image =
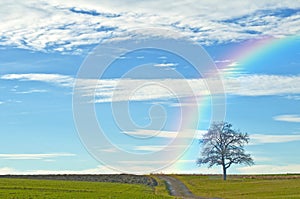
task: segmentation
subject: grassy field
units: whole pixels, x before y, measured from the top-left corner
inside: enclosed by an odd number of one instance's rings
[[[158,192],[152,187],[144,185],[115,183],[93,182],[66,181],[58,180],[42,180],[20,179],[10,179],[2,178],[0,181],[0,198],[57,198],[133,198],[131,199],[138,198],[152,198],[156,199],[163,198],[173,198],[167,195],[163,194],[162,195],[163,189]]]
[[[146,198],[159,198],[172,198],[166,189],[165,183],[154,175],[152,176],[157,182],[157,186],[150,186],[139,184],[131,184],[100,182],[93,182],[61,180],[20,179],[6,178],[0,178],[0,198],[75,198]],[[229,176],[227,181],[223,181],[221,176],[213,175],[171,175],[182,181],[195,195],[204,197],[215,198],[271,198],[300,198],[300,175],[267,175],[237,176]]]
[[[243,198],[247,199],[260,198],[300,198],[300,175],[264,175],[242,176],[229,176],[226,182],[223,181],[221,176],[212,176],[190,175],[177,175],[173,177],[175,177],[183,182],[194,194],[198,196],[220,198]]]

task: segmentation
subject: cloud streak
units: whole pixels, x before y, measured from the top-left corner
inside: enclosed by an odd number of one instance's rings
[[[36,81],[40,82],[49,83],[64,87],[71,87],[73,84],[74,79],[72,77],[64,75],[58,74],[46,74],[40,73],[42,74],[36,73],[30,73],[26,74],[10,74],[2,75],[0,78],[0,79],[5,80],[10,80],[29,81]]]
[[[22,91],[15,92],[18,94],[24,94],[39,93],[44,93],[49,91],[42,89],[30,89],[32,90]]]
[[[286,76],[264,75],[242,75],[242,76],[231,78],[227,78],[223,79],[225,91],[220,90],[222,89],[208,90],[206,83],[206,79],[157,79],[153,80],[149,79],[122,79],[121,85],[118,89],[114,89],[120,80],[116,79],[106,80],[99,80],[95,95],[96,95],[96,102],[100,103],[103,102],[108,102],[113,100],[118,101],[127,101],[128,99],[140,101],[144,100],[163,99],[167,99],[189,97],[190,93],[186,89],[186,83],[192,89],[194,96],[201,97],[209,95],[217,95],[223,92],[230,95],[245,96],[270,96],[281,95],[300,94],[300,76]],[[133,95],[131,91],[138,86],[136,85],[146,85]],[[159,85],[163,85],[167,88],[176,88],[175,96],[171,94],[168,90]],[[81,88],[85,89],[87,94],[93,93],[89,91],[89,87],[86,85]],[[153,82],[153,86],[147,86],[149,82]],[[82,81],[83,85],[87,83]],[[92,81],[88,82],[92,84]],[[297,121],[297,118],[293,119]]]
[[[103,166],[99,166],[95,168],[94,168],[79,170],[19,170],[14,168],[8,167],[6,167],[0,168],[0,175],[38,175],[57,174],[109,174],[120,173]]]
[[[76,154],[68,153],[45,153],[43,154],[0,154],[0,158],[4,159],[17,160],[38,160],[51,158],[64,157],[76,156]]]
[[[261,165],[254,165],[250,167],[245,167],[237,168],[238,171],[242,173],[249,174],[280,174],[295,173],[299,173],[300,164],[292,164],[280,165],[276,165],[272,164],[272,165],[263,164]]]
[[[179,65],[176,63],[162,63],[160,64],[156,64],[153,66],[160,67],[173,67]]]
[[[287,142],[300,141],[300,135],[277,135],[255,134],[251,134],[250,137],[250,145],[266,144],[275,143],[283,143]]]
[[[196,97],[201,97],[211,95],[217,95],[223,92],[228,95],[247,96],[264,96],[287,95],[287,96],[300,94],[300,76],[259,75],[243,75],[235,77],[225,77],[223,80],[225,90],[220,89],[208,90],[206,85],[206,81],[215,81],[208,79],[99,79],[78,79],[77,82],[79,90],[83,96],[90,96],[94,94],[96,98],[94,102],[99,103],[115,101],[125,101],[129,100],[136,101],[159,100],[183,98],[192,96],[190,92],[186,89],[188,86]],[[74,85],[75,79],[70,76],[58,74],[33,74],[8,74],[0,76],[0,79],[5,80],[30,81],[37,81],[57,85],[57,86],[70,88]],[[299,116],[293,115],[274,116],[275,120],[295,122],[299,122]]]
[[[276,121],[291,122],[300,123],[300,115],[279,115],[272,118]]]
[[[161,28],[180,32],[181,34],[199,42],[199,43],[208,45],[216,43],[223,43],[260,37],[261,36],[268,36],[281,37],[298,34],[300,31],[300,23],[299,4],[295,1],[291,0],[282,2],[274,1],[259,1],[243,2],[235,1],[227,2],[226,5],[216,8],[217,1],[202,2],[200,3],[195,0],[190,0],[179,3],[168,0],[163,2],[159,1],[144,1],[138,2],[130,0],[122,1],[104,1],[106,2],[91,1],[87,2],[82,0],[69,2],[65,2],[54,0],[45,1],[41,0],[37,1],[30,0],[25,2],[18,0],[13,3],[7,2],[2,2],[0,6],[0,17],[6,23],[1,23],[0,28],[0,45],[7,46],[12,46],[32,50],[79,54],[83,52],[85,45],[97,44],[103,40],[126,37],[129,32],[137,28],[143,29],[148,27]]]
[[[247,96],[262,96],[279,95],[296,94],[300,93],[300,76],[290,76],[268,75],[257,75],[242,75],[238,77],[225,79],[225,85],[226,93],[234,95]]]
[[[157,131],[149,129],[139,129],[141,130],[129,131],[123,132],[123,133],[131,136],[142,137],[152,137],[161,138],[172,139],[176,138],[177,135],[178,137],[178,132],[176,131],[165,131],[161,130]],[[184,137],[190,139],[196,138],[194,139],[199,139],[203,137],[201,136],[207,132],[206,130],[196,130],[194,136],[195,137]],[[180,137],[182,138],[186,135],[182,135]]]

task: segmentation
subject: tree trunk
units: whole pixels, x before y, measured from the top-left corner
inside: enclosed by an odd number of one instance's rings
[[[226,181],[227,177],[226,168],[224,164],[223,166],[223,180]]]

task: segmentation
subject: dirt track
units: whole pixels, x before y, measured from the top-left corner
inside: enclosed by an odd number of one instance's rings
[[[162,175],[157,177],[164,181],[165,181],[167,185],[167,187],[170,193],[170,195],[175,196],[186,199],[204,199],[204,198],[193,195],[193,193],[179,180],[173,177],[164,175]]]

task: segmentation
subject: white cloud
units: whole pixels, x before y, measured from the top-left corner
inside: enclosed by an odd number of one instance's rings
[[[134,146],[134,150],[138,151],[142,151],[155,152],[165,149],[167,146],[161,145],[145,145],[143,146]]]
[[[0,168],[0,175],[41,175],[46,174],[44,175],[51,174],[117,174],[122,173],[111,169],[104,166],[100,166],[88,169],[80,170],[23,170],[19,170],[14,168],[8,167],[4,167]],[[299,173],[300,165],[296,164],[278,165],[269,165],[263,164],[265,165],[254,165],[250,167],[240,167],[236,168],[239,173],[244,174],[274,174]],[[177,174],[175,173],[196,174],[221,174],[222,172],[219,167],[208,168],[203,166],[198,168],[190,169],[186,170],[182,169],[182,164],[193,164],[194,160],[188,160],[188,162],[179,160],[174,164],[170,165],[169,167],[163,168],[160,170],[156,171],[156,173]],[[126,164],[132,164],[130,161]],[[146,172],[142,173],[145,174],[149,174]],[[154,163],[149,162],[150,165]],[[152,168],[148,168],[149,171]],[[161,162],[157,164],[162,164]],[[140,170],[140,167],[137,168]],[[148,170],[146,169],[144,171]]]
[[[5,80],[10,80],[29,81],[36,81],[48,83],[52,83],[57,85],[67,87],[71,87],[73,84],[73,78],[69,76],[58,74],[48,74],[30,73],[28,74],[10,74],[2,75],[0,78],[0,79]]]
[[[75,156],[76,156],[76,154],[66,153],[50,153],[46,154],[47,153],[43,154],[0,154],[0,158],[5,159],[18,160],[22,159],[23,160],[36,160],[52,158],[62,157]]]
[[[117,172],[104,166],[97,166],[99,167],[89,169],[79,170],[36,170],[18,170],[13,168],[7,167],[0,168],[0,175],[41,175],[46,174],[44,175],[51,174],[116,174],[120,172]]]
[[[230,67],[234,67],[239,65],[239,63],[237,62],[232,62],[228,65],[226,66]]]
[[[175,138],[178,132],[174,131],[159,131],[147,129],[139,129],[141,130],[131,131],[123,132],[123,133],[131,136],[140,137],[151,137],[168,138]]]
[[[16,93],[20,94],[24,94],[39,93],[44,93],[49,91],[42,89],[30,89],[32,90],[22,91],[16,92]]]
[[[195,0],[189,0],[181,2],[175,2],[171,0],[161,1],[135,1],[131,0],[119,1],[97,1],[93,0],[87,1],[82,0],[74,1],[41,0],[37,1],[31,0],[25,1],[18,0],[13,2],[6,1],[0,2],[0,18],[4,22],[0,24],[0,31],[1,45],[15,46],[21,48],[43,51],[69,52],[77,54],[82,52],[81,45],[97,44],[104,39],[122,37],[126,36],[128,31],[138,28],[144,28],[153,27],[179,31],[183,35],[198,41],[203,44],[209,44],[217,42],[229,42],[246,39],[259,37],[261,35],[269,35],[277,37],[282,37],[295,34],[299,34],[300,28],[300,18],[299,13],[285,16],[275,13],[287,8],[295,9],[299,8],[299,2],[292,0],[281,2],[275,0],[267,1],[231,1],[226,3],[226,5],[219,6],[220,2],[216,0],[199,2]]]
[[[143,152],[147,151],[145,152],[154,152],[163,151],[161,150],[166,151],[170,151],[171,154],[175,149],[180,151],[184,151],[187,147],[189,145],[174,145],[170,146],[166,144],[167,145],[143,145],[133,146],[133,150],[136,151]],[[187,144],[189,144],[188,142]]]
[[[149,174],[149,171],[153,171],[153,165],[168,165],[170,166],[159,169],[155,172],[160,173],[209,173],[211,174],[220,173],[220,169],[216,168],[208,169],[204,167],[186,170],[179,167],[179,165],[181,166],[184,164],[191,164],[195,163],[195,160],[177,160],[174,164],[170,165],[168,161],[149,161],[145,160],[144,162],[138,161],[139,162],[133,161],[121,161],[120,164],[124,165],[124,169],[126,172],[126,167],[130,167],[129,171],[135,171],[133,170],[139,171],[139,174]],[[0,175],[26,175],[59,174],[119,174],[123,172],[114,170],[105,166],[100,165],[95,168],[86,169],[82,170],[63,170],[65,169],[57,170],[19,170],[15,168],[7,167],[0,168]],[[131,172],[135,174],[137,173]]]
[[[179,132],[177,131],[165,131],[161,130],[159,131],[148,129],[137,129],[139,130],[131,131],[123,132],[123,133],[131,136],[142,137],[153,137],[162,138],[173,139],[177,137]],[[187,134],[181,133],[180,137],[183,138],[194,139],[198,139],[202,138],[203,134],[204,134],[208,131],[204,130],[195,130],[195,132],[191,134],[188,134],[188,135],[192,135],[194,137],[187,136],[187,135]],[[161,147],[163,147],[162,145]]]
[[[273,117],[274,120],[279,121],[290,122],[294,122],[299,123],[300,121],[300,115],[296,115],[290,114],[292,115],[280,115]]]
[[[238,171],[244,174],[278,174],[295,173],[299,173],[300,164],[287,164],[285,165],[254,165],[250,167],[243,167],[237,168]]]
[[[268,75],[244,75],[236,77],[228,78],[224,79],[225,88],[227,94],[230,94],[244,96],[264,96],[275,95],[300,94],[300,76],[290,76]]]
[[[197,80],[175,79],[116,79],[111,79],[109,80],[99,80],[97,85],[95,94],[96,98],[96,103],[115,101],[125,101],[130,100],[134,101],[155,100],[175,99],[184,97],[188,97],[192,95],[194,91],[191,89],[196,89],[195,94],[199,96],[207,95],[208,93],[205,84],[201,79]],[[90,85],[95,85],[95,81],[91,80],[78,80],[82,82],[81,83],[82,92],[88,95],[93,94],[94,86]]]
[[[160,67],[171,67],[179,65],[176,63],[159,63],[161,64],[156,64],[153,66]]]
[[[225,77],[222,79],[225,91],[220,88],[214,88],[214,90],[207,90],[206,81],[210,81],[213,86],[215,79],[99,79],[78,79],[77,82],[78,88],[82,95],[89,96],[95,94],[95,103],[99,103],[115,101],[126,101],[131,100],[135,101],[175,99],[188,97],[192,94],[197,97],[201,97],[211,95],[217,95],[225,92],[225,94],[244,96],[250,96],[295,95],[300,94],[300,76],[261,75],[245,75],[247,74],[234,77]],[[54,84],[63,87],[72,87],[75,80],[73,77],[59,74],[8,74],[0,76],[0,79],[5,80],[32,81],[36,81]],[[299,121],[298,117],[289,115],[289,121]],[[284,118],[280,117],[275,119],[287,120],[287,116]]]
[[[111,101],[112,95],[115,101],[124,101],[129,99],[134,100],[168,99],[179,97],[177,98],[191,96],[191,92],[187,92],[186,86],[187,82],[192,90],[194,95],[198,97],[218,94],[225,92],[227,94],[243,96],[264,96],[277,95],[300,94],[300,76],[287,76],[265,75],[243,75],[237,77],[225,78],[223,79],[225,91],[220,88],[213,90],[208,90],[204,79],[161,79],[157,80],[141,79],[130,79],[122,80],[121,85],[118,89],[114,90],[114,86],[118,84],[118,79],[110,80],[100,80],[98,88],[96,92],[97,97],[96,102],[104,102]],[[136,87],[142,85],[146,85],[137,92],[132,93]],[[168,90],[173,90],[176,95],[172,95]],[[149,86],[149,82],[152,82],[154,86]]]
[[[276,135],[258,134],[251,134],[250,137],[250,144],[252,145],[261,144],[276,143],[280,143],[296,141],[300,141],[300,135]]]
[[[119,151],[115,148],[101,148],[103,149],[99,149],[99,151],[110,153],[115,153]]]
[[[225,60],[217,60],[213,61],[217,64],[220,63],[227,63],[225,64],[230,63],[233,61],[228,59],[227,59]]]
[[[285,97],[286,99],[295,100],[300,100],[300,95],[289,95]]]

